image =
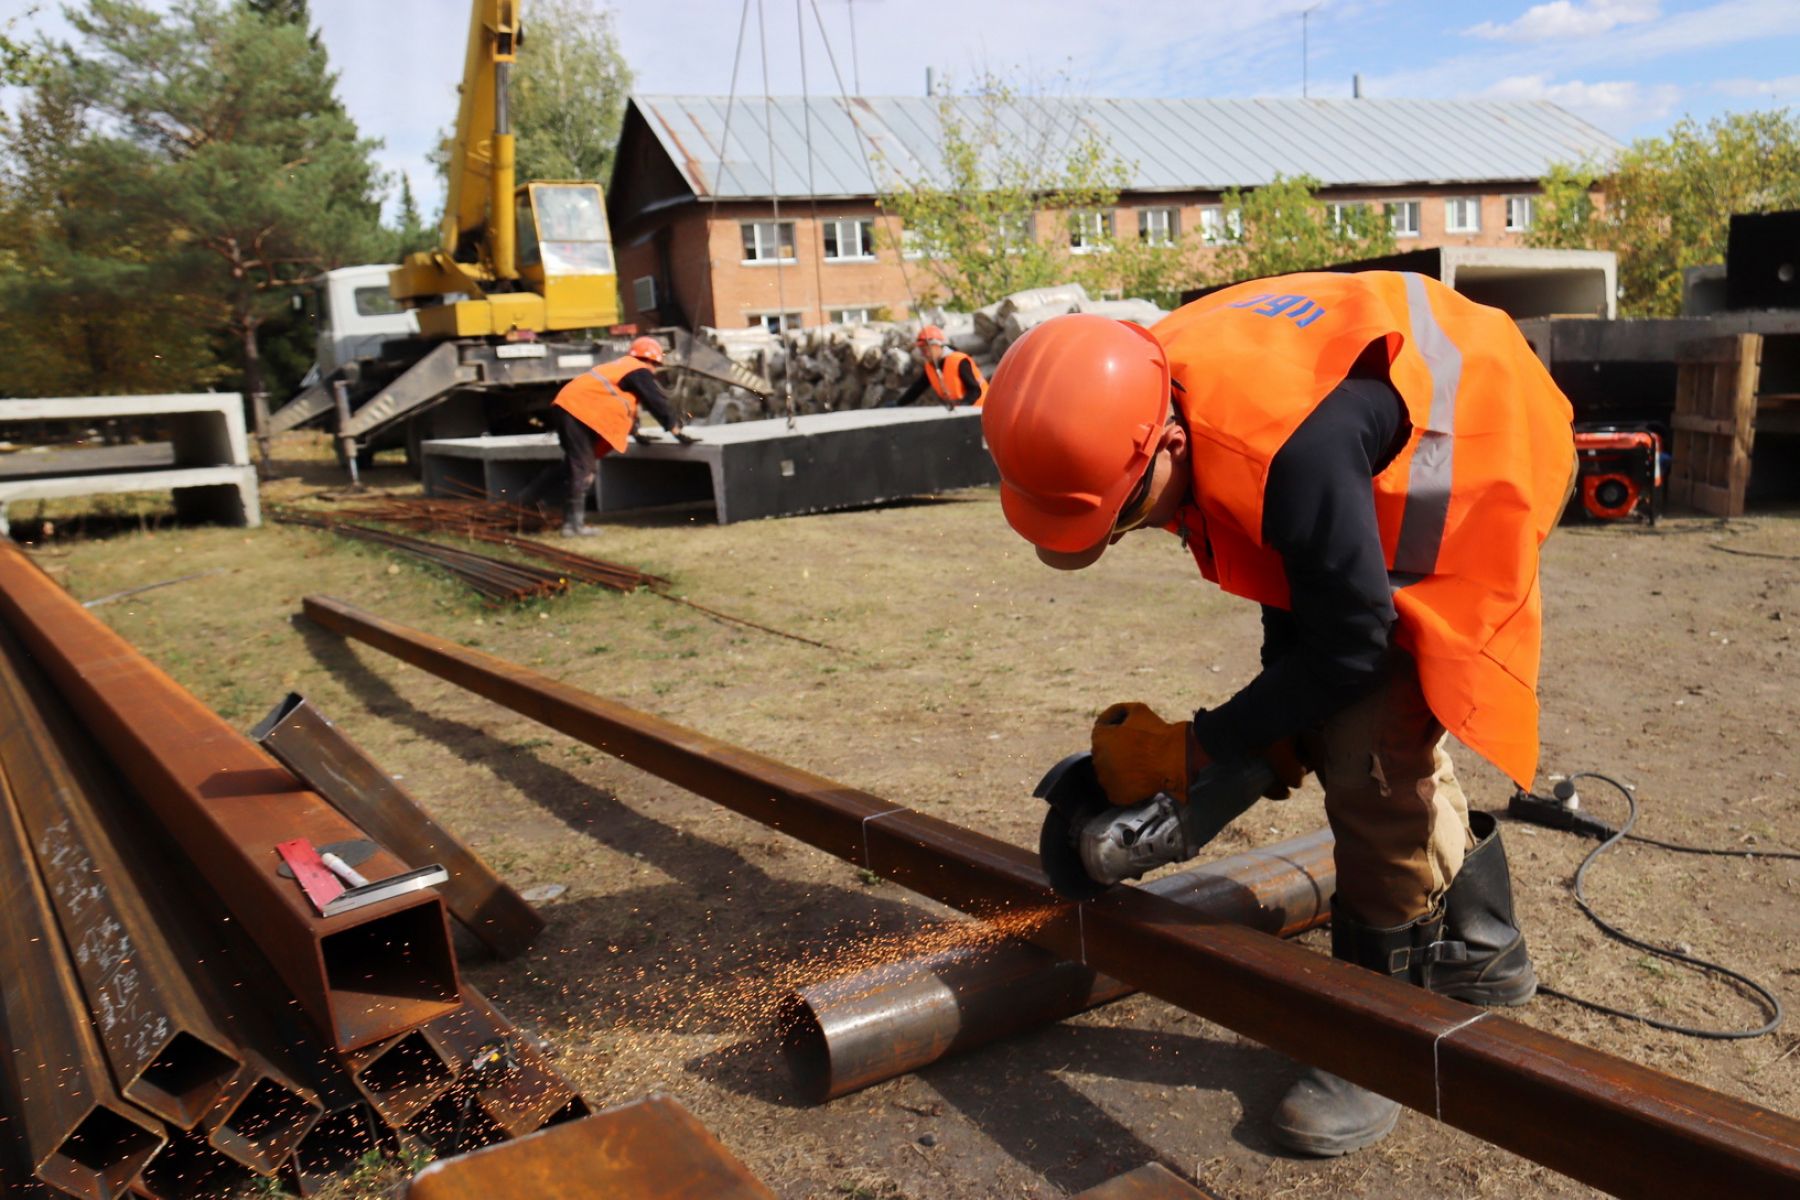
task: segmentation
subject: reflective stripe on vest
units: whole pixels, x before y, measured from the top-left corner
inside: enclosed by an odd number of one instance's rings
[[[1426,576],[1435,568],[1448,516],[1453,477],[1456,399],[1461,380],[1462,354],[1441,328],[1431,307],[1422,276],[1407,272],[1404,277],[1414,344],[1431,375],[1430,419],[1416,448],[1409,469],[1406,500],[1392,568],[1402,575]]]

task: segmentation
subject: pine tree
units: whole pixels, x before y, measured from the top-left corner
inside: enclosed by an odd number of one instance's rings
[[[409,174],[402,172],[400,178],[399,210],[397,214],[398,226],[393,232],[396,262],[411,253],[426,250],[437,244],[437,234],[435,229],[424,222],[418,209]]]

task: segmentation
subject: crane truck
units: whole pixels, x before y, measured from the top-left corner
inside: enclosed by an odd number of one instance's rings
[[[601,186],[594,181],[516,181],[508,81],[523,40],[519,0],[473,0],[439,243],[390,268],[379,265],[341,268],[324,274],[315,286],[319,331],[317,360],[300,392],[266,421],[268,435],[334,416],[339,457],[352,468],[379,449],[402,445],[416,467],[424,439],[520,431],[564,382],[623,352],[631,336],[645,331],[664,343],[666,365],[720,378],[765,395],[769,384],[679,328],[643,331],[617,325],[619,310],[613,254]]]

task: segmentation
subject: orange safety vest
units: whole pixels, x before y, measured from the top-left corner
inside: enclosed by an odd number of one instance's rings
[[[927,357],[924,367],[925,373],[933,392],[943,401],[950,404],[959,404],[964,400],[965,389],[961,374],[960,366],[963,361],[970,361],[972,371],[981,388],[981,394],[973,404],[979,409],[985,399],[987,383],[979,368],[967,353],[948,349],[944,358],[944,369],[941,373]]]
[[[637,370],[648,369],[641,360],[627,356],[594,367],[563,385],[553,402],[554,406],[564,409],[596,434],[597,442],[620,454],[627,450],[631,432],[637,426],[638,404],[635,396],[620,386],[624,378]]]
[[[1539,755],[1537,687],[1541,637],[1539,549],[1560,514],[1573,461],[1572,409],[1508,316],[1414,273],[1299,273],[1226,288],[1175,311],[1151,330],[1169,356],[1176,403],[1192,436],[1193,498],[1176,519],[1204,575],[1228,592],[1279,608],[1291,607],[1287,580],[1279,554],[1262,543],[1264,491],[1270,464],[1285,442],[1373,343],[1383,343],[1390,378],[1413,425],[1404,447],[1374,480],[1374,498],[1397,614],[1394,641],[1416,659],[1425,700],[1440,723],[1523,787],[1531,785]]]

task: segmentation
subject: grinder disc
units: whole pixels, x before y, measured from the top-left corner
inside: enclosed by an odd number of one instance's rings
[[[1087,872],[1079,853],[1078,836],[1089,820],[1109,806],[1095,775],[1089,753],[1081,753],[1062,760],[1046,774],[1034,793],[1049,805],[1040,832],[1039,849],[1041,864],[1055,892],[1067,899],[1078,902],[1094,899],[1113,886],[1094,880]]]

